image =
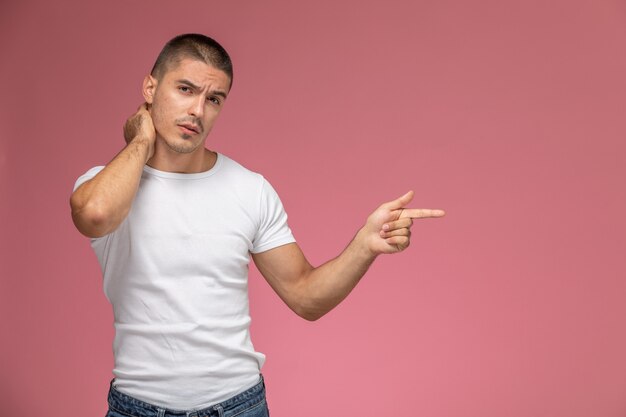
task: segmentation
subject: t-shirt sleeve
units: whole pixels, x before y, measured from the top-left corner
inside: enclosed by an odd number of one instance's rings
[[[295,242],[295,240],[287,222],[287,215],[277,193],[267,180],[263,179],[260,198],[259,217],[259,227],[252,243],[253,244],[252,253],[258,253],[266,251],[285,244]]]
[[[93,178],[97,174],[105,167],[103,166],[97,166],[90,169],[76,180],[73,190],[74,191],[81,185],[85,182]]]

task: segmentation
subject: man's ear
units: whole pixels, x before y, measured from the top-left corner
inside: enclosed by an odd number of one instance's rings
[[[158,82],[155,78],[148,74],[144,79],[142,89],[142,93],[145,100],[148,104],[152,104],[154,99],[154,95]]]

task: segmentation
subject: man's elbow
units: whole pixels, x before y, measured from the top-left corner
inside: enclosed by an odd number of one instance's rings
[[[87,237],[92,238],[101,237],[111,232],[111,217],[101,205],[90,202],[80,204],[73,196],[70,200],[72,220],[79,232]]]
[[[328,311],[321,310],[321,309],[310,306],[301,305],[296,308],[292,310],[300,317],[308,321],[316,321],[325,315]]]
[[[318,314],[314,312],[296,312],[297,315],[304,319],[308,321],[315,321],[322,317],[325,314]]]

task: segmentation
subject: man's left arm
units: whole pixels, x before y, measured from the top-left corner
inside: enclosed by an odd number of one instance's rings
[[[317,267],[313,267],[306,259],[299,246],[295,243],[285,245],[263,252],[251,255],[258,269],[282,300],[298,315],[308,320],[317,320],[338,305],[354,288],[378,255],[400,252],[410,245],[410,229],[414,219],[434,217],[441,217],[446,213],[442,210],[404,208],[414,197],[411,191],[398,199],[383,204],[370,215],[365,224],[339,256]]]

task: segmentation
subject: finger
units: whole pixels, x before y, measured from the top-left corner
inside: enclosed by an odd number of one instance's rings
[[[389,238],[385,239],[385,242],[391,245],[398,247],[399,250],[402,250],[409,246],[410,242],[409,237],[407,236],[394,236]]]
[[[381,230],[380,235],[381,237],[386,239],[395,236],[405,236],[410,237],[411,233],[410,229],[406,228],[400,228],[402,229],[398,229],[386,232]]]
[[[411,227],[413,222],[411,218],[409,217],[405,217],[398,220],[390,222],[383,224],[382,229],[384,231],[390,231],[395,229],[406,228]]]
[[[409,203],[413,198],[414,194],[413,191],[408,192],[402,196],[392,201],[383,204],[381,207],[386,208],[390,210],[394,210],[399,209],[403,207]]]
[[[424,218],[441,217],[445,215],[445,211],[440,209],[403,209],[401,215],[400,213],[400,218],[404,218],[408,217],[413,219]]]

